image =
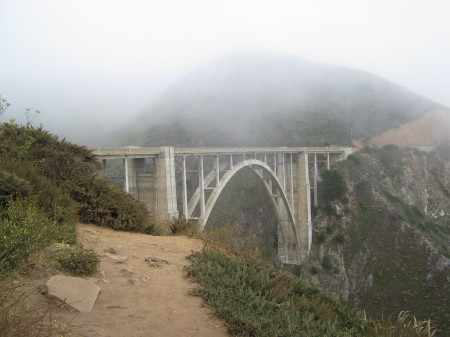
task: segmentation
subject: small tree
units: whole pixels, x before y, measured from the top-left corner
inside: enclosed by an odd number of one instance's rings
[[[3,114],[10,105],[10,103],[5,99],[1,96],[0,97],[0,115]]]
[[[341,173],[335,170],[327,170],[322,175],[322,181],[319,187],[319,195],[322,203],[325,209],[329,208],[331,202],[338,200],[343,200],[347,191],[347,187],[343,177]]]

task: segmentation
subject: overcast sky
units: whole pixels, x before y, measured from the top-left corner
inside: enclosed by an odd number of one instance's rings
[[[92,141],[91,136],[118,126],[134,116],[150,104],[154,98],[190,69],[224,54],[242,51],[268,51],[292,54],[313,60],[364,70],[386,78],[445,105],[450,106],[450,0],[297,0],[293,1],[277,0],[7,0],[0,0],[0,95],[12,104],[3,120],[19,116],[25,107],[42,110],[36,121],[52,131],[85,145]]]

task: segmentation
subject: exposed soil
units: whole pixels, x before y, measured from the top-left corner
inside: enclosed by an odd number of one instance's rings
[[[98,273],[93,277],[101,289],[93,310],[88,313],[80,313],[73,309],[64,309],[57,315],[79,327],[76,331],[83,337],[122,337],[131,336],[135,337],[196,336],[220,337],[228,335],[224,323],[214,318],[211,309],[207,308],[200,298],[189,295],[189,291],[197,285],[185,277],[184,266],[190,262],[185,258],[194,250],[201,249],[201,241],[181,236],[157,237],[143,234],[114,231],[110,229],[80,223],[77,228],[79,243],[86,248],[94,249],[102,258]],[[121,257],[126,256],[126,261],[119,263],[114,261],[111,256]],[[37,280],[37,272],[32,283],[42,283],[48,276]],[[145,261],[145,257],[157,257],[153,262]],[[35,296],[42,301],[48,300],[43,295]]]
[[[381,147],[390,144],[405,147],[421,147],[441,145],[450,141],[450,137],[448,131],[450,127],[450,110],[443,108],[430,111],[424,114],[418,118],[408,123],[401,125],[397,128],[389,130],[369,140],[368,145],[375,146]]]

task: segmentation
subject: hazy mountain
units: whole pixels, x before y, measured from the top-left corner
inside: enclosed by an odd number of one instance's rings
[[[162,145],[193,146],[260,146],[315,145],[327,143],[350,144],[352,138],[367,139],[412,120],[439,105],[391,82],[366,72],[313,62],[294,56],[264,53],[246,53],[221,58],[192,71],[165,93],[147,109],[136,122],[125,129],[123,143],[149,146]]]

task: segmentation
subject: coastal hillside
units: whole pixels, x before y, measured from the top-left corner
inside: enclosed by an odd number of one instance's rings
[[[265,53],[245,53],[219,58],[190,72],[146,109],[139,118],[123,129],[120,142],[125,145],[158,146],[301,146],[333,144],[349,145],[353,139],[366,140],[415,119],[440,106],[430,100],[385,79],[362,71],[309,61],[295,56]]]

